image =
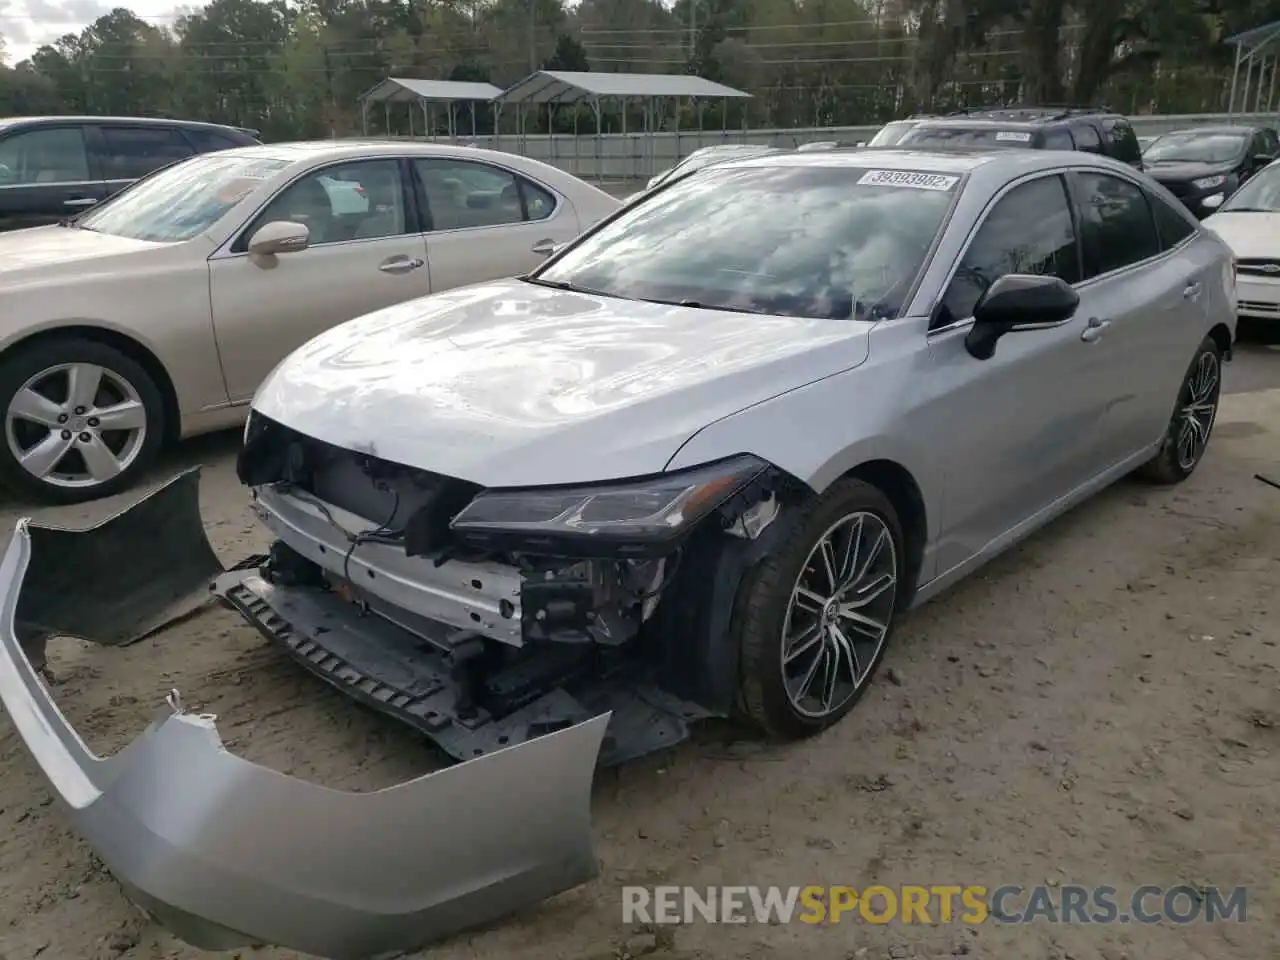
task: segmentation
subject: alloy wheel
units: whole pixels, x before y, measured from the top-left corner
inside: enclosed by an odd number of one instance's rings
[[[882,650],[890,628],[896,597],[898,566],[894,538],[886,522],[875,513],[860,510],[841,519],[827,529],[810,552],[793,588],[782,631],[782,668],[785,689],[792,708],[807,718],[820,719],[838,712],[863,685]]]
[[[136,387],[120,374],[97,364],[78,362],[50,366],[26,381],[12,396],[5,414],[5,433],[11,455],[28,474],[53,487],[82,488],[104,484],[127,470],[142,452],[148,431],[146,408]]]
[[[1220,382],[1220,366],[1218,358],[1214,353],[1206,351],[1202,353],[1188,375],[1182,394],[1182,401],[1175,416],[1174,435],[1179,467],[1184,471],[1190,471],[1197,463],[1205,451],[1216,415]]]

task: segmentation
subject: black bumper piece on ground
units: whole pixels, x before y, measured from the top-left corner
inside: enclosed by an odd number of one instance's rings
[[[243,569],[261,558],[254,558],[215,580],[210,589],[270,641],[308,670],[354,699],[419,731],[456,760],[469,760],[567,728],[604,713],[612,714],[600,753],[601,766],[615,765],[677,744],[689,736],[689,722],[711,716],[697,705],[671,696],[646,679],[642,666],[633,662],[603,663],[595,647],[572,645],[548,645],[532,651],[504,669],[482,679],[483,697],[473,698],[455,663],[416,635],[321,588],[270,583],[257,569]],[[477,699],[496,709],[498,716],[474,704]]]

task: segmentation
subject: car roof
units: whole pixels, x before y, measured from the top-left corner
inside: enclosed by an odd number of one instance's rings
[[[1214,135],[1231,134],[1251,134],[1266,129],[1261,126],[1234,124],[1230,125],[1225,125],[1204,126],[1166,131],[1156,136],[1196,134]]]
[[[1132,167],[1108,157],[1087,152],[1042,150],[1013,150],[984,147],[931,148],[907,145],[864,149],[839,148],[825,151],[788,151],[775,154],[730,160],[717,165],[715,169],[781,166],[844,167],[855,169],[903,170],[964,176],[971,175],[989,181],[988,185],[1003,183],[1023,175],[1056,169],[1090,167],[1113,172],[1135,173]]]
[[[36,125],[54,123],[74,123],[104,125],[112,124],[177,126],[246,133],[246,128],[237,127],[232,125],[173,118],[141,117],[84,116],[69,115],[65,116],[24,116],[0,118],[0,129],[20,125]]]
[[[1046,124],[1047,119],[998,119],[987,116],[957,115],[924,119],[919,122],[918,126],[927,128],[938,127],[964,127],[975,129],[1043,128]]]
[[[237,147],[219,151],[216,156],[239,156],[296,163],[315,159],[338,160],[390,156],[440,156],[485,158],[510,162],[512,154],[464,145],[389,139],[354,139],[297,141]]]

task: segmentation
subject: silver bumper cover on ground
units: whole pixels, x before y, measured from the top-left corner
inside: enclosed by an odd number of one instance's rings
[[[221,572],[198,521],[198,471],[187,472],[126,511],[82,533],[20,521],[0,565],[0,701],[79,831],[134,900],[189,944],[206,949],[226,949],[253,943],[276,944],[339,960],[412,949],[459,930],[487,922],[587,881],[598,872],[590,837],[590,789],[608,714],[385,790],[357,795],[314,785],[250,763],[226,751],[210,716],[186,714],[173,693],[153,724],[118,755],[101,759],[91,752],[56,707],[39,674],[45,640],[61,634],[118,644],[130,642],[198,606],[204,597],[189,597],[191,583]],[[95,584],[96,601],[76,606],[75,594],[57,591],[56,580],[69,577]],[[90,613],[98,603],[105,633],[98,639]]]

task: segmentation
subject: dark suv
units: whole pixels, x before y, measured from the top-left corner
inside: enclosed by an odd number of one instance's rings
[[[1075,150],[1108,156],[1142,170],[1143,158],[1136,134],[1126,117],[1098,108],[1047,107],[1003,107],[961,111],[918,123],[897,143],[899,147],[916,146],[999,147],[1062,150]]]
[[[1147,173],[1176,195],[1190,211],[1202,219],[1217,211],[1241,184],[1280,155],[1280,144],[1275,130],[1265,127],[1242,125],[1224,125],[1172,131],[1158,137],[1145,149],[1144,158]]]
[[[140,118],[45,117],[0,119],[0,231],[51,223],[87,209],[154,169],[194,154],[255,144],[259,141],[238,128],[197,122]]]

